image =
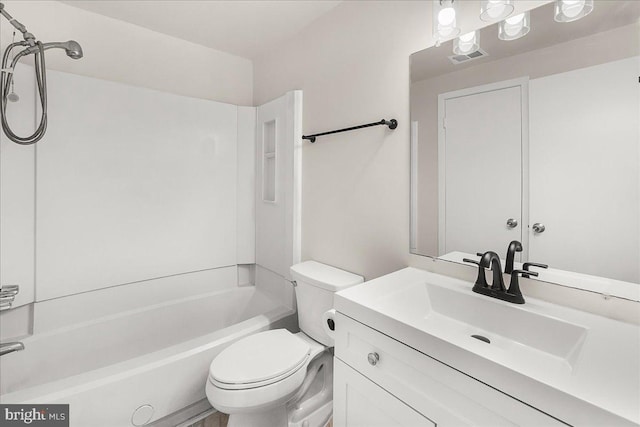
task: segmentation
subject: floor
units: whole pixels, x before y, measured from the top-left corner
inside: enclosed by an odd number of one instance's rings
[[[190,427],[226,427],[228,422],[228,415],[220,412],[215,412],[207,417],[189,426]]]
[[[228,415],[220,412],[217,412],[210,415],[206,418],[195,423],[188,427],[226,427],[228,422]],[[332,418],[326,426],[327,427],[333,427]]]

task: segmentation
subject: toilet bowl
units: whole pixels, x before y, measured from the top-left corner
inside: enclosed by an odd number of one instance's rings
[[[295,281],[299,321],[301,332],[293,333],[285,329],[278,329],[261,332],[239,340],[222,351],[211,363],[206,388],[206,395],[212,406],[222,412],[230,414],[228,427],[268,426],[273,427],[323,427],[330,418],[332,411],[333,340],[325,332],[322,322],[322,314],[333,307],[333,294],[339,290],[363,282],[363,277],[312,261],[308,261],[291,267],[291,274]]]

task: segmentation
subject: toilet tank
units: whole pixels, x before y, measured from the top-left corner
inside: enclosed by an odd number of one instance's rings
[[[295,265],[290,268],[291,276],[297,283],[295,290],[299,323],[300,330],[315,340],[329,347],[333,346],[333,339],[328,336],[323,329],[322,318],[324,313],[333,308],[334,293],[363,282],[363,277],[337,268],[314,261],[306,261]]]

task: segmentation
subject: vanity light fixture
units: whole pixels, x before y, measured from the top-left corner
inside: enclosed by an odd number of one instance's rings
[[[479,40],[480,36],[479,31],[473,31],[460,36],[455,39],[453,45],[453,53],[457,55],[467,55],[478,50],[480,46],[479,45]]]
[[[507,41],[515,40],[524,36],[530,32],[530,13],[528,11],[506,19],[499,24],[498,35],[498,39]]]
[[[481,9],[480,16],[481,20],[486,21],[492,21],[501,20],[507,18],[513,12],[514,8],[513,1],[511,0],[483,0],[481,3]]]
[[[432,16],[433,34],[437,47],[443,41],[456,37],[460,33],[460,29],[457,24],[458,4],[460,0],[435,0],[432,2],[433,6]]]
[[[582,18],[587,15],[593,10],[594,4],[594,0],[556,0],[554,11],[554,18],[556,22],[571,22]]]

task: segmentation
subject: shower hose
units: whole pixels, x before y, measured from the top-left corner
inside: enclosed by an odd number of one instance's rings
[[[8,69],[7,64],[10,53],[12,49],[18,46],[30,46],[26,41],[11,43],[5,50],[2,59],[2,64],[0,74],[0,114],[2,129],[10,140],[21,145],[30,145],[36,143],[44,136],[47,126],[47,90],[45,60],[44,48],[41,42],[35,42],[38,49],[34,52],[35,62],[35,72],[41,109],[40,123],[32,135],[24,137],[20,137],[13,132],[8,122],[6,113],[7,103],[7,99],[10,89],[16,64],[21,57],[25,55],[26,49],[15,55]]]

